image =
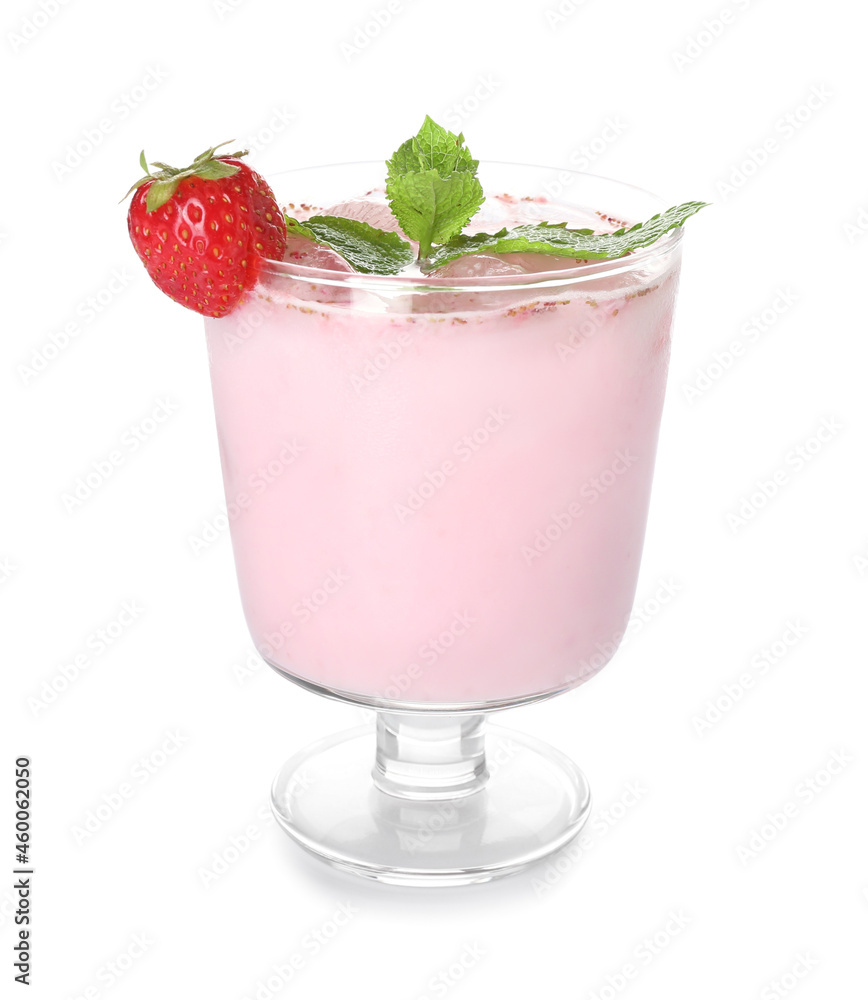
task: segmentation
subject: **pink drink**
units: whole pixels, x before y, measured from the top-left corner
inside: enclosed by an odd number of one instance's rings
[[[362,703],[455,708],[514,703],[563,690],[589,678],[613,654],[631,608],[641,555],[668,361],[679,258],[678,245],[639,256],[557,273],[464,279],[470,290],[425,292],[408,282],[331,274],[275,263],[243,306],[224,319],[206,321],[214,398],[233,545],[245,615],[256,646],[270,664],[308,684]]]

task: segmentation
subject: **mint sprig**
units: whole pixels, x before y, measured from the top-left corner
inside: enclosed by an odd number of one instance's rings
[[[414,260],[414,254],[411,245],[396,233],[379,229],[359,220],[333,216],[320,215],[301,222],[289,216],[285,217],[288,237],[300,236],[327,246],[339,254],[358,272],[369,274],[395,275]]]
[[[590,229],[569,229],[566,224],[543,223],[522,225],[509,230],[505,228],[494,234],[458,235],[432,251],[425,263],[427,269],[436,269],[461,256],[486,252],[498,254],[530,252],[587,260],[618,258],[628,253],[653,244],[668,232],[682,225],[690,217],[708,204],[704,202],[688,202],[671,208],[629,228],[623,228],[611,233],[595,233]]]
[[[392,211],[406,235],[419,243],[419,258],[429,257],[433,244],[445,243],[457,236],[483,203],[484,197],[481,185],[476,176],[478,161],[472,158],[461,134],[455,135],[437,124],[427,115],[418,133],[399,147],[387,163],[388,170],[386,192]]]
[[[425,271],[433,271],[458,257],[485,252],[500,254],[527,252],[585,260],[613,259],[651,245],[705,206],[706,202],[689,202],[678,205],[643,222],[608,233],[596,233],[590,229],[569,229],[566,223],[541,222],[490,233],[467,235],[460,233],[484,202],[482,187],[476,175],[478,164],[465,145],[463,135],[452,133],[426,116],[418,133],[403,143],[386,163],[388,169],[386,193],[392,212],[405,235],[419,243],[419,259]],[[413,261],[412,246],[396,233],[378,229],[358,220],[331,216],[315,216],[303,222],[286,216],[287,232],[331,247],[361,273],[390,275],[397,274]],[[197,159],[194,169],[204,159],[208,170],[215,151],[211,149]],[[176,179],[172,173],[164,179],[170,184]]]

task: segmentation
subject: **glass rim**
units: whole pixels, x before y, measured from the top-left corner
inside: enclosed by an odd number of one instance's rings
[[[260,263],[260,273],[270,277],[305,281],[311,284],[368,290],[395,291],[438,292],[482,290],[493,292],[532,288],[562,287],[566,285],[578,285],[605,275],[623,274],[672,254],[681,244],[684,226],[678,226],[649,246],[619,257],[548,271],[533,272],[511,276],[506,282],[503,275],[476,276],[465,280],[414,273],[393,275],[366,274],[359,272],[339,272],[266,258]],[[543,171],[601,182],[645,196],[658,204],[658,211],[665,211],[666,204],[660,197],[641,187],[600,175],[558,167],[496,160],[479,160],[483,168],[487,165]],[[269,175],[276,178],[313,171],[355,167],[364,168],[386,163],[380,160],[359,160],[289,168]]]

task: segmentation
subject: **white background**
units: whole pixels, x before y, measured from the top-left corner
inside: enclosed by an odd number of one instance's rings
[[[2,11],[4,155],[0,219],[4,330],[0,391],[3,433],[0,608],[4,649],[1,868],[11,870],[13,757],[34,759],[34,987],[36,998],[265,997],[597,997],[812,998],[863,995],[868,914],[864,617],[868,578],[865,454],[866,334],[862,303],[868,224],[864,129],[864,29],[847,3],[673,2],[506,2],[401,0],[376,38],[363,34],[387,0],[295,3],[279,0],[152,0],[147,4],[58,0],[12,0]],[[222,491],[201,319],[155,292],[128,244],[120,195],[139,175],[138,152],[180,164],[209,144],[233,137],[256,147],[250,161],[260,170],[387,156],[428,114],[466,132],[474,156],[570,166],[588,145],[599,152],[587,168],[658,192],[672,203],[701,197],[715,204],[689,223],[667,403],[637,605],[643,626],[592,684],[540,706],[506,713],[503,723],[547,738],[584,767],[596,797],[587,850],[497,884],[456,890],[408,890],[364,884],[315,865],[264,817],[269,780],[283,759],[311,740],[359,721],[356,710],[310,696],[263,668],[238,678],[252,650],[240,610],[227,532],[196,556],[189,543],[220,510]],[[173,413],[86,501],[69,510],[61,498],[166,398]],[[11,873],[0,878],[2,978],[12,982]],[[134,793],[93,835],[75,829],[125,781]],[[318,955],[306,944],[342,904],[355,914]],[[91,637],[118,617],[126,601],[141,609],[107,650]],[[269,976],[295,952],[305,961],[289,985]],[[847,764],[807,801],[834,753]],[[101,141],[76,163],[66,148],[86,141],[90,129]],[[65,686],[61,669],[83,653],[85,666]],[[51,343],[71,321],[79,331],[61,351]],[[158,751],[172,732],[181,746],[165,760]],[[666,937],[670,911],[681,912],[683,929]],[[621,132],[599,153],[607,119]],[[459,982],[447,970],[464,955],[469,966]],[[233,863],[204,885],[221,854]],[[651,962],[641,943],[659,931]],[[779,833],[766,817],[777,812],[788,820]],[[675,596],[654,604],[663,581]],[[86,304],[103,289],[98,315]]]

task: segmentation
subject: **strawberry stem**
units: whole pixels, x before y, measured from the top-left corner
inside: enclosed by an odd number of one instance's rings
[[[150,171],[143,149],[140,155],[139,162],[146,175],[133,184],[120,201],[122,202],[135,190],[147,183],[152,182],[146,197],[146,208],[148,212],[156,211],[173,196],[180,182],[187,178],[197,176],[210,181],[233,175],[238,171],[239,167],[224,161],[240,158],[249,154],[247,149],[215,156],[216,151],[234,140],[228,140],[210,148],[199,154],[190,165],[184,168],[175,168],[161,161],[152,161],[151,167],[159,168],[155,174]]]

